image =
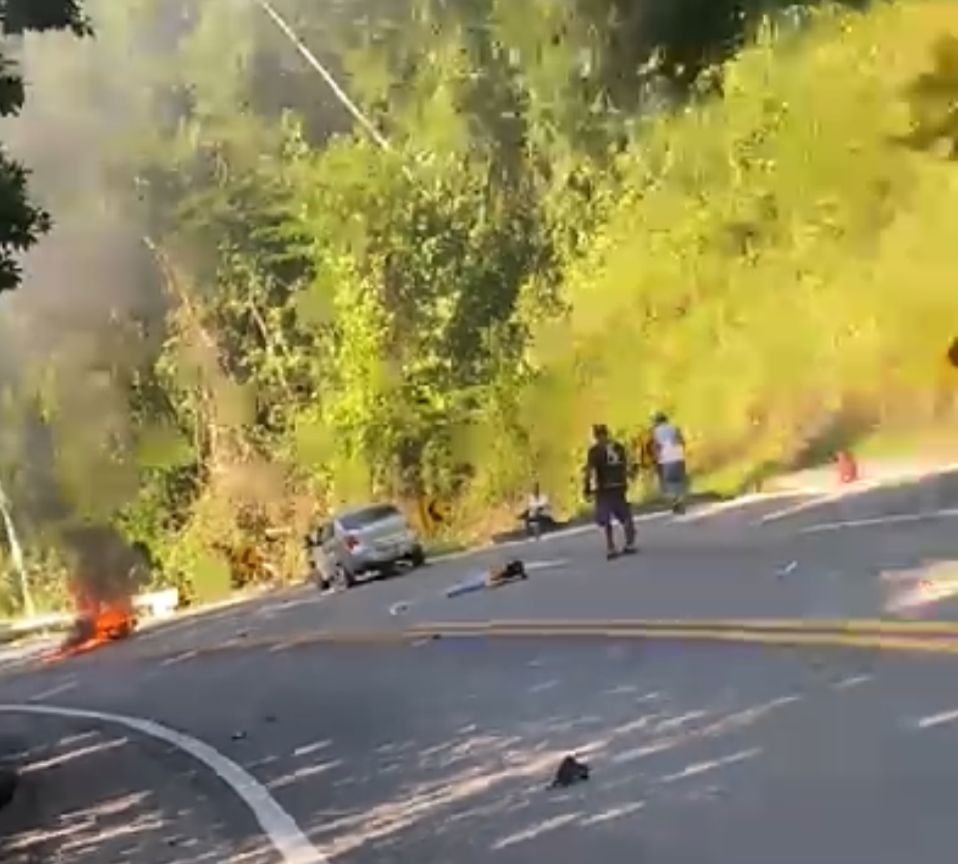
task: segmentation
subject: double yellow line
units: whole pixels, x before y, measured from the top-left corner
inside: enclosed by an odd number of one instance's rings
[[[914,622],[873,619],[831,620],[784,619],[759,620],[755,619],[641,620],[588,622],[563,620],[541,621],[496,621],[485,623],[439,622],[414,626],[403,632],[410,638],[582,638],[732,642],[784,646],[848,647],[950,654],[958,652],[958,622]]]
[[[502,620],[486,622],[434,622],[417,624],[407,628],[358,630],[320,630],[261,637],[237,637],[224,642],[177,649],[168,647],[138,653],[140,660],[166,658],[168,662],[186,661],[198,657],[249,650],[280,652],[315,646],[395,646],[439,639],[510,639],[648,640],[750,644],[787,647],[851,648],[958,655],[958,622],[909,621],[869,619],[816,620],[799,619],[636,619],[595,621],[553,620]]]

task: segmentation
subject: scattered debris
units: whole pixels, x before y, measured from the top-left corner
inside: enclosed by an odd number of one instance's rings
[[[590,769],[588,765],[579,761],[571,755],[566,755],[558,767],[555,776],[549,788],[567,788],[573,785],[590,780]]]
[[[783,578],[789,575],[795,571],[798,567],[798,562],[794,560],[785,567],[778,570],[776,574],[779,578]]]
[[[231,736],[232,741],[238,741],[245,740],[247,736],[247,732],[239,730],[241,731],[235,731]]]
[[[12,770],[0,767],[0,810],[12,802],[18,783],[18,776],[16,772]]]
[[[393,616],[401,615],[407,613],[411,607],[411,603],[408,601],[401,601],[393,604],[389,609],[389,614]]]

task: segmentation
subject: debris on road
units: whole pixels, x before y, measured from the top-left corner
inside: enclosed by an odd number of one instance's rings
[[[235,731],[231,736],[231,740],[238,741],[245,740],[248,734],[244,731]]]
[[[16,772],[10,769],[0,768],[0,810],[12,802],[18,783],[18,776]]]
[[[798,562],[793,560],[793,561],[783,568],[781,568],[775,573],[780,579],[793,573],[798,567]]]
[[[400,601],[389,607],[389,614],[392,616],[398,616],[407,613],[410,609],[412,604],[408,601]]]
[[[549,789],[564,788],[589,780],[591,771],[588,765],[579,761],[574,756],[566,755],[558,767],[554,778]]]

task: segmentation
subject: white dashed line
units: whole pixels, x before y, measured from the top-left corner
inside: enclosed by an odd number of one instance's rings
[[[172,745],[204,764],[220,779],[230,787],[252,812],[267,838],[279,854],[282,864],[327,864],[327,859],[315,848],[290,815],[282,808],[265,787],[243,768],[204,742],[150,720],[95,711],[42,705],[0,704],[0,713],[14,713],[53,716],[89,720],[123,726]]]
[[[839,499],[840,495],[832,493],[816,496],[765,515],[756,521],[755,525],[766,525],[781,521],[792,516],[823,506]]]
[[[754,493],[741,496],[730,500],[718,502],[699,507],[686,514],[676,518],[675,522],[681,524],[693,524],[727,512],[746,508],[753,505],[767,503],[776,499],[807,498],[809,493],[788,491],[788,492]]]
[[[799,533],[806,534],[832,532],[849,529],[901,524],[908,524],[954,518],[958,518],[958,507],[918,513],[898,514],[821,524],[809,526],[801,529]]]
[[[958,721],[958,710],[943,712],[918,719],[914,724],[916,728],[921,729],[933,728],[938,726],[950,724]]]

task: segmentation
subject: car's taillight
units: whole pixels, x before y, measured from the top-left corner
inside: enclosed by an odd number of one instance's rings
[[[345,536],[344,541],[347,548],[351,551],[360,545],[360,540],[354,535],[350,534]]]

